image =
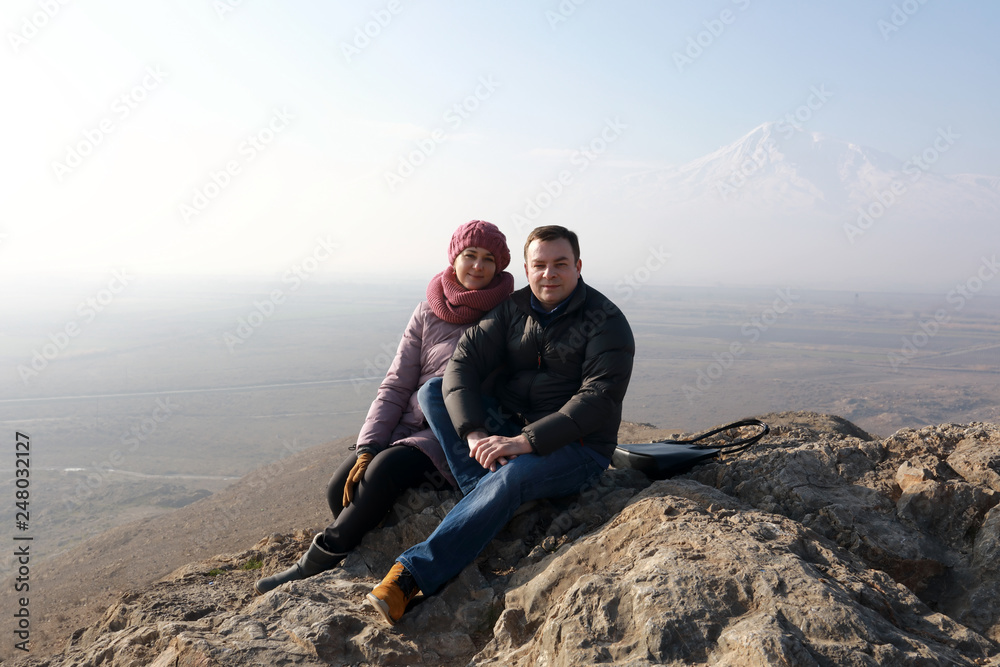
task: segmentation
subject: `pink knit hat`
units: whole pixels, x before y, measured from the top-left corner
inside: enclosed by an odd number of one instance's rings
[[[509,265],[510,255],[505,236],[495,224],[486,221],[478,220],[473,220],[460,226],[454,233],[451,239],[448,252],[449,262],[452,266],[459,254],[465,249],[471,247],[480,247],[485,248],[493,254],[498,272],[503,271]]]

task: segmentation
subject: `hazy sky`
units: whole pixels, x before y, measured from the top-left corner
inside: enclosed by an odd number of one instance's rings
[[[816,89],[828,92],[821,108],[809,114],[808,128],[904,158],[926,146],[939,128],[952,126],[963,138],[933,166],[933,172],[1000,175],[1000,39],[1000,4],[994,2],[725,0],[678,2],[575,0],[514,0],[502,3],[399,0],[349,3],[238,0],[108,1],[6,0],[1,11],[0,83],[4,137],[0,170],[0,271],[5,282],[25,274],[86,271],[111,281],[116,270],[138,275],[254,273],[275,278],[289,274],[420,278],[444,267],[446,242],[456,225],[473,218],[492,220],[506,232],[517,258],[526,232],[537,224],[566,224],[581,233],[586,274],[612,280],[645,265],[659,284],[683,284],[689,279],[656,254],[711,259],[709,246],[687,245],[656,214],[610,196],[607,185],[635,173],[686,163],[736,140],[757,126],[802,109]],[[968,266],[975,268],[984,249],[976,248]]]

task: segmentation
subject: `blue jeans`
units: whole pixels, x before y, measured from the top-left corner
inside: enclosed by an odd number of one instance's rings
[[[475,559],[502,528],[507,524],[521,504],[536,499],[571,495],[579,492],[605,469],[579,444],[569,444],[548,455],[522,454],[491,473],[469,455],[469,447],[458,436],[444,407],[440,378],[428,382],[419,391],[418,398],[427,421],[441,443],[455,477],[465,495],[447,515],[427,540],[408,549],[398,559],[414,577],[423,593],[432,594]],[[491,434],[516,435],[522,430],[512,421],[487,425]],[[485,401],[488,414],[498,414],[496,404]]]
[[[430,428],[440,443],[453,474],[463,494],[469,494],[488,471],[484,468],[471,456],[467,442],[460,438],[455,429],[445,406],[442,393],[442,378],[438,377],[430,380],[420,387],[418,394],[418,401]],[[490,434],[514,437],[521,433],[520,425],[510,420],[496,399],[484,395],[483,402],[487,415],[487,422],[484,429]]]

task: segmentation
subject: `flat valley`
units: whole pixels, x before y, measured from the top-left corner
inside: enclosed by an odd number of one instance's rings
[[[0,414],[10,455],[0,460],[0,475],[13,494],[15,433],[31,437],[31,525],[36,563],[115,526],[172,511],[226,487],[263,465],[280,469],[283,458],[320,444],[350,439],[357,433],[414,306],[423,298],[423,284],[388,286],[311,283],[278,304],[267,301],[268,284],[231,281],[194,282],[176,284],[144,284],[92,316],[71,301],[38,303],[22,298],[19,316],[0,324],[0,354],[5,372],[0,381]],[[745,417],[771,412],[808,411],[837,414],[880,437],[905,427],[1000,420],[1000,297],[830,292],[778,289],[679,288],[596,284],[629,315],[638,349],[623,418],[679,433],[693,433]],[[305,489],[302,503],[323,503],[323,489]],[[0,558],[0,579],[11,573],[11,557]],[[68,323],[76,324],[77,336],[61,337]],[[331,474],[342,456],[338,454],[328,463]]]

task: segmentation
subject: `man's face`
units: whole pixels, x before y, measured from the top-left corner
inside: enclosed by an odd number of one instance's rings
[[[574,259],[572,246],[567,239],[560,238],[550,241],[534,240],[529,244],[526,255],[525,270],[530,289],[546,311],[550,310],[568,297],[576,287],[580,277],[582,261]]]

